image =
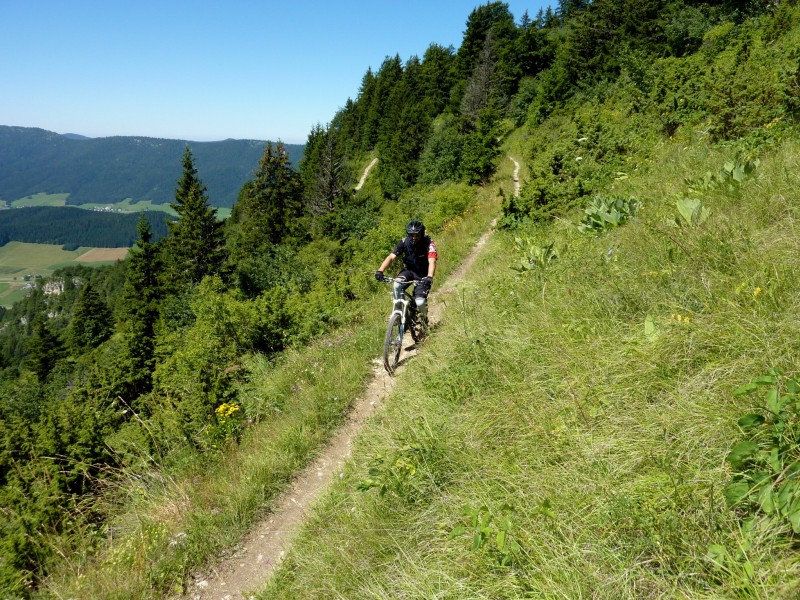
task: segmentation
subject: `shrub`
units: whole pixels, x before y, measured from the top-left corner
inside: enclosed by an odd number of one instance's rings
[[[631,198],[612,196],[594,195],[588,207],[584,210],[585,216],[578,227],[581,232],[598,232],[623,225],[632,216],[640,209],[641,203]]]

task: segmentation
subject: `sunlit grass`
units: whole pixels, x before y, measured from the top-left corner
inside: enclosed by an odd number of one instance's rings
[[[354,310],[350,324],[312,343],[308,348],[289,349],[273,362],[255,356],[248,365],[251,375],[240,396],[244,411],[253,422],[238,445],[225,449],[210,467],[206,461],[202,469],[190,465],[159,472],[154,467],[152,477],[121,478],[118,489],[109,491],[109,499],[115,499],[119,506],[110,508],[109,535],[96,554],[88,537],[71,541],[83,549],[53,569],[53,573],[44,586],[49,593],[66,597],[149,598],[156,592],[180,592],[188,572],[236,543],[254,522],[269,509],[278,494],[304,466],[308,465],[343,419],[347,409],[364,390],[374,367],[372,361],[379,353],[390,302],[385,289]],[[444,276],[458,265],[498,210],[497,198],[488,190],[464,216],[453,221],[435,237],[448,253],[440,273]]]
[[[495,236],[468,279],[448,300],[444,322],[421,354],[400,375],[382,414],[359,440],[343,479],[334,484],[284,564],[260,598],[520,598],[647,598],[794,597],[800,562],[774,529],[760,528],[745,534],[737,514],[726,507],[721,493],[729,475],[725,457],[739,435],[736,420],[749,409],[748,400],[733,397],[730,391],[774,365],[795,372],[800,358],[799,286],[794,270],[798,254],[797,207],[790,190],[797,187],[798,145],[787,144],[763,159],[759,172],[736,193],[711,191],[702,198],[713,216],[700,228],[676,228],[668,225],[687,177],[720,167],[725,151],[665,145],[656,156],[652,169],[620,182],[620,190],[645,202],[642,213],[623,227],[593,237],[577,233],[578,214],[547,226]],[[521,235],[565,249],[551,265],[519,275],[508,268],[519,259],[512,237]],[[721,570],[708,558],[711,545],[722,545],[740,559]],[[369,473],[378,457],[404,458],[415,466]],[[487,536],[477,540],[464,508],[485,514]],[[385,493],[359,490],[359,483],[375,476],[386,483]],[[504,519],[516,549],[504,552],[497,537]]]

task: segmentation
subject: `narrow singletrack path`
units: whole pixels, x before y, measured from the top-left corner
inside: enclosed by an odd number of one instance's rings
[[[249,598],[264,586],[289,549],[293,537],[299,530],[316,500],[333,480],[341,474],[345,461],[349,457],[354,440],[371,414],[380,407],[394,386],[394,378],[384,370],[381,358],[375,358],[373,375],[364,394],[357,400],[348,415],[346,422],[321,451],[317,459],[298,476],[291,485],[276,501],[271,513],[255,526],[234,550],[231,556],[224,558],[201,573],[196,573],[188,585],[188,591],[184,597],[193,600],[237,600]],[[461,264],[431,297],[429,314],[432,325],[440,322],[448,297],[455,293],[458,283],[464,279],[493,232],[496,221],[492,221],[490,230],[484,233]],[[515,195],[519,190],[519,164],[512,158],[516,166],[514,173]],[[411,350],[403,355],[398,371],[417,350]],[[369,169],[378,159],[374,159],[362,177],[362,183]]]
[[[360,190],[363,186],[370,171],[378,162],[378,158],[376,157],[369,163],[363,172],[361,177],[358,183],[355,187],[356,191]]]
[[[513,182],[514,186],[514,197],[518,196],[520,191],[520,178],[519,180],[520,164],[513,157],[509,156],[509,159],[513,162],[515,166],[512,177]]]

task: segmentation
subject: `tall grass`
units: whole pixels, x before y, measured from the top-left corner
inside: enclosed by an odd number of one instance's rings
[[[234,545],[259,517],[267,513],[277,496],[314,457],[343,419],[349,406],[363,392],[374,368],[372,361],[379,354],[390,303],[385,289],[354,310],[349,325],[304,347],[287,350],[275,361],[253,356],[249,369],[252,373],[240,396],[243,410],[252,423],[239,443],[223,450],[211,469],[206,461],[203,471],[191,465],[168,472],[158,469],[154,457],[152,472],[146,477],[127,478],[122,474],[119,487],[107,495],[117,505],[108,507],[110,517],[106,529],[99,532],[82,532],[86,540],[69,540],[64,546],[85,545],[77,555],[70,549],[53,569],[41,592],[57,597],[141,599],[181,593],[188,573]],[[444,276],[456,267],[499,208],[496,195],[489,189],[481,191],[466,213],[451,220],[435,235],[443,251],[440,273]],[[364,275],[364,287],[371,285],[371,270]],[[105,537],[96,549],[97,535]],[[384,256],[375,254],[375,266]],[[405,223],[397,223],[399,236]]]
[[[652,163],[608,191],[641,199],[644,208],[624,226],[593,236],[577,232],[578,213],[545,226],[494,236],[467,281],[448,298],[442,325],[400,375],[385,408],[358,441],[344,477],[333,486],[261,598],[792,598],[800,596],[800,565],[790,533],[764,518],[730,510],[721,495],[730,473],[725,457],[740,435],[736,422],[754,401],[730,392],[774,365],[796,374],[800,356],[800,283],[795,272],[800,245],[797,234],[800,145],[790,141],[762,157],[759,169],[737,189],[709,188],[700,195],[711,216],[701,225],[675,227],[675,201],[687,193],[687,180],[718,171],[730,155],[702,144],[666,144],[654,152]],[[554,243],[559,258],[521,273],[510,269],[522,258],[513,237],[526,237],[530,245]],[[715,561],[711,548],[726,548],[729,561]]]

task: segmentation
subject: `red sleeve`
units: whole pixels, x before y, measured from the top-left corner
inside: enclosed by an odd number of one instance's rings
[[[430,258],[437,259],[438,257],[436,246],[434,241],[432,240],[431,240],[429,245],[428,252],[428,258]]]

